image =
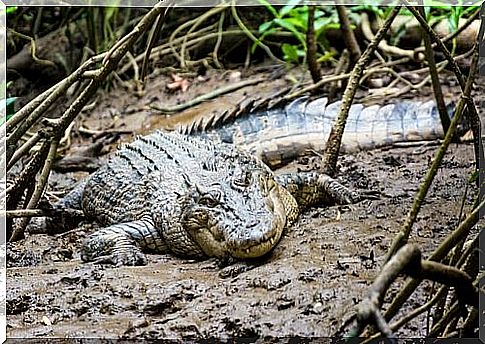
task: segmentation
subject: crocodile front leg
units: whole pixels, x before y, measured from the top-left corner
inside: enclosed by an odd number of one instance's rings
[[[147,261],[145,256],[141,250],[148,250],[163,253],[168,251],[165,243],[151,219],[146,218],[141,220],[112,225],[101,229],[95,232],[88,237],[84,243],[81,252],[81,259],[85,262],[104,263],[113,264],[117,266],[128,265],[132,266],[137,265],[146,265]]]
[[[277,182],[292,194],[298,204],[302,209],[317,205],[328,204],[332,205],[337,204],[351,204],[359,201],[360,197],[358,193],[352,191],[334,179],[327,175],[314,172],[300,172],[296,173],[283,174],[276,176]]]

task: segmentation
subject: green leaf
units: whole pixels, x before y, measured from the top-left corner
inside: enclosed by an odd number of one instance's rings
[[[304,33],[307,29],[307,20],[300,17],[290,17],[288,18],[281,19],[290,24],[295,28],[301,29]]]
[[[293,34],[301,43],[305,48],[306,50],[306,45],[305,36],[300,32],[299,32],[293,24],[289,22],[284,19],[275,19],[274,22],[284,28],[293,33]]]
[[[326,51],[325,54],[318,58],[317,61],[319,63],[330,61],[333,59],[336,53],[332,51]]]
[[[17,97],[11,97],[6,99],[6,107],[7,119],[15,114],[15,108],[14,106],[17,99]]]
[[[258,32],[261,34],[268,30],[272,25],[273,24],[271,20],[270,22],[266,22],[260,25],[258,29]]]
[[[280,17],[284,17],[286,15],[296,6],[300,3],[300,0],[289,0],[287,5],[283,6],[283,8],[279,11]]]
[[[285,43],[284,43],[281,48],[284,55],[284,59],[287,61],[292,62],[298,62],[298,52],[296,47],[292,45]]]
[[[7,7],[6,8],[6,13],[7,15],[13,13],[17,11],[17,6],[9,6]]]
[[[0,125],[3,125],[6,119],[7,121],[15,114],[15,110],[14,105],[17,98],[18,97],[9,97],[11,98],[7,98],[5,101],[1,101],[1,107],[6,107],[6,117],[0,117]]]
[[[272,13],[272,14],[275,18],[279,18],[280,16],[278,12],[276,10],[268,1],[264,0],[258,0],[259,2],[260,3],[265,6],[268,11]]]
[[[469,183],[472,183],[477,181],[479,177],[479,171],[477,170],[473,172],[470,176],[468,180]]]

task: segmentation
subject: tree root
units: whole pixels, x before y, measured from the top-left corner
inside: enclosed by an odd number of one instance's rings
[[[383,266],[382,270],[373,283],[369,290],[368,295],[358,306],[355,328],[351,332],[352,337],[360,335],[365,327],[370,324],[374,324],[386,338],[394,338],[392,331],[392,327],[388,325],[384,317],[380,311],[385,295],[391,284],[398,276],[402,272],[416,279],[429,279],[454,288],[458,296],[458,303],[462,305],[469,305],[477,307],[478,293],[478,288],[474,285],[472,280],[468,274],[454,267],[445,265],[440,263],[421,259],[421,253],[418,247],[414,245],[406,244]],[[437,299],[436,295],[429,303],[411,314],[416,315],[428,308]],[[454,314],[451,311],[448,320]],[[410,318],[409,315],[406,320]]]

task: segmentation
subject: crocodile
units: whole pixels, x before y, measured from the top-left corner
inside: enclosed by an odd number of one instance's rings
[[[146,252],[171,253],[184,258],[203,259],[213,257],[222,262],[230,262],[261,257],[269,253],[277,245],[285,230],[295,222],[300,213],[309,207],[327,204],[350,204],[358,201],[360,196],[327,175],[311,172],[276,174],[270,168],[311,148],[317,148],[322,145],[337,104],[327,105],[324,98],[311,101],[303,97],[282,108],[250,114],[228,123],[215,121],[204,131],[197,131],[194,125],[181,131],[186,133],[159,131],[136,139],[131,143],[123,145],[104,166],[92,174],[54,206],[58,208],[82,209],[86,216],[103,226],[87,238],[81,250],[81,260],[120,265],[146,265]],[[360,105],[352,105],[343,141],[344,150],[378,147],[402,140],[437,138],[443,134],[436,109],[429,103],[407,102],[390,106],[365,108]]]
[[[181,257],[195,259],[215,258],[224,265],[229,265],[238,260],[261,257],[269,252],[277,245],[285,229],[293,223],[303,209],[318,204],[349,204],[358,200],[359,195],[345,187],[331,177],[313,172],[275,175],[271,169],[258,158],[230,144],[213,142],[203,138],[184,135],[174,132],[158,131],[149,135],[139,137],[131,143],[123,145],[109,160],[105,165],[92,174],[56,204],[56,208],[82,209],[87,218],[92,219],[102,226],[87,238],[81,249],[81,259],[86,262],[107,263],[118,265],[145,265],[147,261],[144,252],[171,253]],[[46,220],[45,226],[55,226],[54,222]]]
[[[306,155],[310,152],[323,152],[333,123],[340,107],[341,101],[330,103],[326,97],[311,100],[309,97],[299,97],[284,107],[246,113],[240,112],[235,115],[229,113],[213,114],[207,117],[201,117],[188,124],[177,126],[177,131],[184,134],[201,136],[217,142],[231,143],[256,156],[273,169],[280,167],[297,158]],[[364,150],[369,150],[393,145],[400,142],[435,140],[444,137],[443,128],[437,108],[434,101],[425,101],[406,100],[382,106],[378,105],[366,106],[354,103],[350,108],[339,153],[353,153]],[[446,107],[451,119],[455,107],[453,102]],[[462,134],[467,130],[465,123],[461,123],[458,132]]]

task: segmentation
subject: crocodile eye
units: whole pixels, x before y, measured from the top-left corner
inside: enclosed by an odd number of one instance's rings
[[[198,203],[201,205],[209,207],[214,207],[218,205],[220,203],[221,195],[220,191],[218,191],[214,190],[204,195],[200,198]]]

